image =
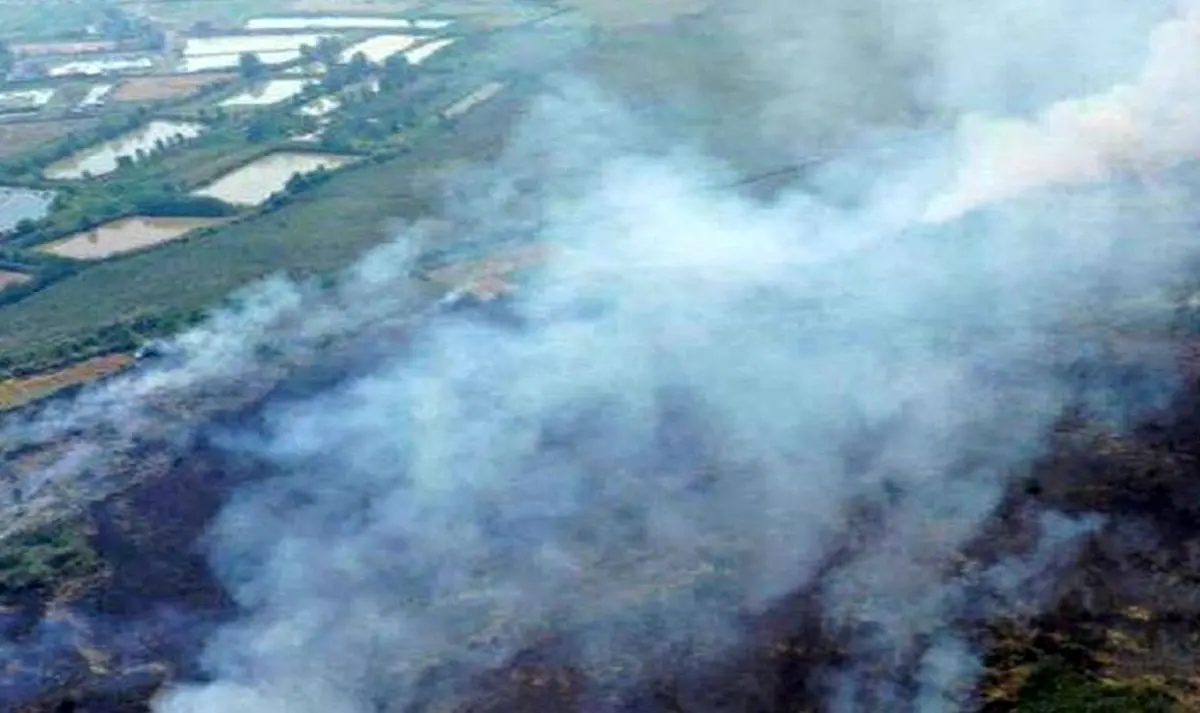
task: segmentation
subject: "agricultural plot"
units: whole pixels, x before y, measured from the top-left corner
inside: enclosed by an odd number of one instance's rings
[[[219,106],[226,107],[243,107],[266,106],[280,103],[294,97],[312,84],[313,80],[301,79],[276,79],[256,86],[220,102]]]
[[[176,67],[179,72],[192,73],[228,70],[236,68],[240,61],[240,54],[214,54],[184,57]],[[260,51],[251,53],[265,65],[274,66],[293,62],[301,57],[300,50]]]
[[[236,77],[236,74],[208,74],[204,75],[166,75],[125,79],[112,94],[113,101],[124,102],[157,101],[185,98],[214,83],[228,81]]]
[[[0,234],[9,232],[24,220],[36,221],[47,215],[55,197],[54,192],[33,190],[21,188],[12,188],[0,187]]]
[[[234,205],[258,205],[283,188],[294,175],[305,174],[321,169],[335,169],[354,161],[353,157],[334,154],[301,152],[275,152],[222,176],[212,183],[195,191],[194,195],[215,198]]]
[[[154,69],[155,65],[154,58],[147,56],[121,58],[101,58],[69,61],[51,66],[46,70],[46,74],[51,77],[86,76],[97,76],[135,72],[148,72]]]
[[[29,275],[23,273],[12,271],[0,270],[0,290],[26,282],[31,279]]]
[[[442,117],[449,119],[457,118],[478,105],[491,99],[500,93],[506,86],[501,82],[489,82],[475,91],[450,105],[442,111]]]
[[[26,377],[0,381],[0,410],[11,409],[50,394],[67,387],[92,381],[125,369],[134,361],[132,356],[125,354],[113,354],[87,360],[53,372]]]
[[[410,65],[419,65],[435,54],[452,45],[457,40],[454,38],[443,38],[430,41],[406,52],[405,56]]]
[[[305,45],[314,46],[323,38],[335,35],[331,33],[289,33],[285,34],[234,35],[187,38],[182,53],[186,57],[233,54],[237,55],[248,52],[254,53],[296,50]]]
[[[20,154],[52,141],[59,139],[74,131],[86,131],[95,126],[96,121],[92,119],[70,119],[55,121],[36,121],[0,122],[0,159]]]
[[[102,106],[116,86],[112,84],[103,84],[91,87],[85,97],[76,105],[76,109],[85,110]]]
[[[132,251],[150,247],[177,239],[191,231],[223,223],[223,219],[183,218],[153,218],[136,216],[118,220],[68,237],[40,248],[44,252],[61,257],[80,260],[97,260]]]
[[[204,129],[202,124],[164,121],[152,121],[138,130],[88,149],[49,166],[45,171],[45,177],[55,180],[68,180],[82,178],[89,175],[94,176],[104,175],[117,169],[121,158],[134,158],[141,154],[151,153],[166,143],[198,137]]]
[[[339,16],[304,16],[260,17],[249,20],[245,23],[245,29],[251,31],[325,30],[358,29],[413,29],[413,22],[408,19],[357,15],[341,15]]]
[[[12,114],[35,113],[48,104],[57,92],[52,88],[40,88],[36,89],[17,90],[0,92],[0,115]]]
[[[381,64],[390,56],[409,49],[424,39],[418,36],[402,34],[387,34],[373,37],[351,46],[344,50],[338,59],[342,62],[350,62],[355,55],[362,54],[372,63]]]

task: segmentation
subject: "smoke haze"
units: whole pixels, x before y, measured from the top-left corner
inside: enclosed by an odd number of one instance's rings
[[[1029,514],[1035,546],[965,570],[958,565],[1079,388],[1052,354],[1080,352],[1093,320],[1141,319],[1130,303],[1162,304],[1191,256],[1192,213],[1185,188],[1105,180],[1124,167],[1160,167],[1198,149],[1188,72],[1198,66],[1194,9],[1146,34],[1164,7],[1090,3],[1100,34],[1066,32],[1080,2],[998,3],[960,27],[962,3],[889,3],[865,21],[847,5],[823,12],[799,46],[775,41],[806,17],[772,2],[747,3],[728,25],[757,81],[779,89],[761,108],[763,136],[774,142],[809,121],[875,129],[814,173],[808,185],[763,203],[727,188],[732,169],[684,141],[667,152],[641,150],[649,133],[616,98],[575,79],[534,105],[498,167],[458,185],[470,198],[452,218],[483,232],[523,230],[557,248],[513,300],[517,325],[418,314],[408,275],[423,226],[409,227],[326,289],[278,281],[250,289],[233,308],[181,338],[182,365],[136,374],[5,432],[11,438],[45,442],[102,421],[108,441],[82,444],[44,473],[46,488],[154,427],[185,442],[206,414],[164,412],[163,403],[244,391],[271,375],[330,358],[323,345],[362,335],[377,348],[329,388],[269,402],[262,428],[225,434],[230,451],[271,465],[279,475],[238,492],[212,528],[211,560],[243,614],[211,640],[205,662],[210,681],[177,686],[156,703],[158,713],[355,713],[401,710],[431,694],[453,695],[549,630],[566,637],[560,653],[602,690],[629,685],[664,667],[701,666],[744,644],[742,620],[798,589],[817,591],[827,627],[845,631],[851,662],[823,673],[830,711],[954,711],[966,707],[981,661],[963,626],[996,615],[1030,613],[1052,596],[1054,576],[1100,521],[1047,512]],[[1013,65],[1051,105],[1030,119],[973,119],[975,110],[1021,112],[994,83]],[[956,131],[880,126],[897,103],[924,104],[961,120]],[[912,80],[878,116],[854,80],[878,69],[901,71]],[[1075,39],[1064,77],[1010,58],[1069,33]],[[530,174],[542,179],[536,221],[504,212]],[[1139,38],[1151,48],[1142,69],[1098,58]],[[1160,407],[1173,385],[1165,372],[1131,406]],[[972,40],[1003,17],[1032,32],[986,42]],[[1096,383],[1095,403],[1131,405],[1122,387]],[[890,34],[877,57],[844,38]],[[812,145],[798,137],[779,152],[802,156]],[[1095,93],[1097,80],[1124,84]],[[933,37],[934,54],[916,51]]]

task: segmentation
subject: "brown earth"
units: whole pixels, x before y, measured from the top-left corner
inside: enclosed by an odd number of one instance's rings
[[[40,145],[60,138],[72,132],[86,132],[98,123],[93,119],[72,119],[74,120],[6,122],[0,123],[0,158],[19,154],[35,148]]]
[[[235,75],[226,73],[212,74],[204,73],[185,75],[164,75],[134,78],[123,81],[114,91],[111,97],[114,101],[130,102],[135,101],[149,101],[180,98],[186,97],[209,85],[234,79]]]
[[[13,408],[46,396],[60,389],[88,382],[117,372],[125,368],[133,362],[132,354],[113,354],[88,360],[51,372],[0,381],[0,411]]]

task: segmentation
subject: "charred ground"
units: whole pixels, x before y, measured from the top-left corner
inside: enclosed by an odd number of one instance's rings
[[[1054,604],[1039,615],[1015,610],[1010,617],[957,622],[986,653],[987,671],[980,687],[960,694],[989,712],[1200,710],[1200,684],[1195,675],[1195,653],[1200,645],[1200,529],[1197,524],[1200,483],[1200,350],[1194,337],[1181,333],[1158,335],[1156,354],[1172,351],[1185,388],[1169,408],[1145,417],[1125,436],[1078,413],[1064,414],[1043,458],[1014,487],[984,536],[943,566],[947,577],[1029,548],[1035,512],[1044,507],[1108,517],[1046,597]],[[1,686],[14,711],[120,713],[144,712],[162,684],[199,675],[196,662],[207,632],[237,609],[210,570],[202,547],[207,527],[235,488],[271,477],[270,467],[218,446],[222,432],[253,430],[267,403],[330,387],[368,352],[356,352],[293,374],[254,402],[216,416],[185,448],[146,441],[136,457],[153,466],[141,477],[67,521],[58,521],[9,540],[0,554],[0,592],[7,659]],[[461,672],[435,665],[428,667],[421,711],[737,711],[788,712],[821,710],[831,674],[847,661],[852,632],[824,623],[817,591],[795,591],[764,614],[743,617],[745,647],[722,660],[697,660],[685,647],[659,660],[631,662],[628,672],[588,670],[575,655],[573,632],[548,630],[498,670],[470,674],[471,685],[463,689]],[[670,453],[704,454],[703,429],[687,423],[686,408],[663,402],[663,471],[696,487],[722,475],[702,461],[671,469]],[[1102,363],[1069,365],[1085,390],[1162,364],[1137,363],[1115,352]],[[699,571],[674,573],[662,583],[718,588],[737,568],[715,560]],[[871,503],[862,503],[855,535],[822,566],[831,568],[854,550],[876,546]],[[891,669],[899,696],[916,696],[915,670],[899,674],[881,651],[880,672]],[[872,709],[892,708],[897,701],[862,701]],[[864,439],[864,452],[846,457],[869,457],[871,439]],[[401,710],[380,699],[379,711]],[[856,666],[872,659],[858,650]]]

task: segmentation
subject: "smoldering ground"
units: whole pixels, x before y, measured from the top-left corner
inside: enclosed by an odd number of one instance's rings
[[[583,670],[600,695],[665,667],[701,667],[743,645],[742,619],[798,589],[816,592],[827,627],[844,631],[848,662],[818,672],[830,710],[954,710],[967,705],[979,661],[963,623],[1032,609],[1053,594],[1053,575],[1098,521],[1047,513],[1031,518],[1035,546],[963,568],[959,554],[980,537],[1015,477],[1038,455],[1050,426],[1075,399],[1079,385],[1051,354],[1078,352],[1095,323],[1143,319],[1142,302],[1165,304],[1194,248],[1187,186],[1111,181],[1084,187],[1038,185],[1017,199],[938,224],[922,221],[931,202],[956,186],[956,168],[975,146],[956,147],[951,134],[890,131],[887,155],[851,150],[813,175],[808,187],[763,205],[723,188],[729,169],[679,142],[675,152],[638,152],[638,127],[618,101],[573,82],[536,105],[492,178],[502,190],[543,169],[536,237],[559,248],[513,300],[519,328],[447,317],[408,330],[402,354],[378,356],[317,393],[270,402],[262,428],[226,434],[229,449],[272,464],[280,475],[239,492],[213,526],[212,561],[243,613],[209,643],[206,682],[174,687],[157,704],[161,713],[390,711],[457,692],[549,630],[562,635],[561,662]],[[283,360],[326,359],[318,344],[365,331],[405,310],[410,252],[398,244],[373,252],[330,291],[279,283],[249,294],[242,307],[182,338],[190,354],[179,367],[132,378],[146,398],[118,400],[122,413],[148,423],[146,402],[240,386]],[[1149,372],[1133,395],[1121,379],[1089,382],[1092,403],[1111,408],[1154,409],[1169,397],[1173,383],[1166,368]],[[553,163],[526,164],[547,135],[558,137]],[[77,407],[57,413],[54,426],[96,418]],[[504,215],[497,189],[471,207]]]

